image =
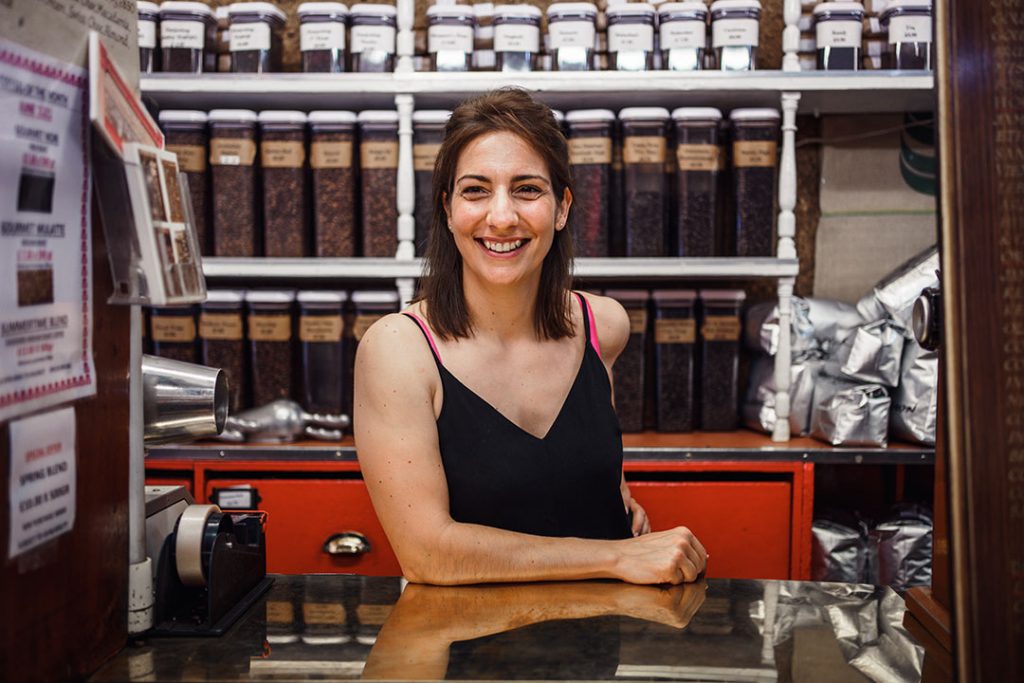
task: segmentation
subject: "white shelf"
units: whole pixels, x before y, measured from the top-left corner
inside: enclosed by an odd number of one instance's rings
[[[733,73],[710,71],[684,73],[661,71],[638,73],[604,71],[600,72],[539,72],[516,74],[485,72],[446,74],[427,72],[404,74],[275,74],[271,75],[213,74],[198,76],[158,74],[141,78],[142,93],[153,97],[162,108],[189,108],[208,109],[218,107],[328,109],[394,108],[394,95],[404,93],[414,95],[417,108],[448,107],[471,95],[500,87],[517,86],[526,88],[553,107],[565,109],[638,105],[682,106],[700,104],[728,109],[740,106],[778,106],[781,92],[801,92],[799,113],[852,113],[926,111],[934,108],[934,74],[919,71],[797,72],[768,71]]]

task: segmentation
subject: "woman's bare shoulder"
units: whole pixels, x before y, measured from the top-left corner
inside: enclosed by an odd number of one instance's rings
[[[603,359],[609,364],[615,360],[624,348],[628,340],[630,332],[630,326],[628,314],[619,302],[612,298],[586,292],[580,292],[585,296],[591,307],[598,335]]]
[[[391,378],[404,378],[408,381],[414,381],[414,377],[430,377],[432,373],[424,373],[423,370],[432,368],[434,364],[428,344],[416,322],[405,315],[395,313],[386,315],[375,322],[366,330],[359,342],[357,353],[357,366],[372,376]]]

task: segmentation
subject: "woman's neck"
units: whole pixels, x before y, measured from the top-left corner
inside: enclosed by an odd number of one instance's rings
[[[527,336],[535,337],[534,318],[540,279],[539,275],[531,281],[509,284],[497,285],[464,279],[463,289],[472,328],[477,335],[494,336],[507,340]]]

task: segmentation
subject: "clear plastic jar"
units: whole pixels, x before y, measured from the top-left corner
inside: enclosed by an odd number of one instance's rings
[[[610,290],[605,292],[606,296],[615,299],[626,309],[630,323],[630,335],[625,347],[614,364],[613,369],[615,406],[620,428],[623,432],[638,432],[644,429],[644,400],[645,394],[648,305],[649,295],[646,290]]]
[[[695,404],[694,361],[696,342],[696,318],[694,313],[696,294],[695,290],[653,290],[652,295],[655,312],[654,328],[657,419],[657,430],[665,432],[688,432],[694,429]]]
[[[637,107],[620,110],[619,117],[622,125],[623,148],[624,225],[626,241],[626,257],[651,257],[666,256],[666,222],[669,206],[669,189],[666,171],[667,146],[666,131],[669,113],[666,109],[657,107]]]
[[[887,28],[889,49],[885,61],[887,68],[906,70],[933,69],[932,54],[933,35],[932,22],[932,0],[893,0],[881,14],[881,24]]]
[[[434,212],[432,187],[435,161],[444,137],[445,126],[451,115],[450,110],[418,110],[412,114],[413,130],[413,155],[415,198],[414,210],[415,226],[415,253],[420,256],[425,253]]]
[[[817,61],[816,66],[818,70],[859,70],[861,65],[861,45],[864,11],[863,5],[859,2],[847,2],[839,0],[834,0],[816,5],[813,12],[815,24]]]
[[[725,71],[747,71],[756,69],[756,55],[759,42],[759,19],[762,7],[758,0],[716,0],[710,7],[712,26],[712,46],[715,52],[718,69]]]
[[[352,292],[350,298],[352,305],[352,325],[345,328],[346,342],[345,352],[347,373],[346,390],[346,408],[350,410],[352,405],[352,379],[354,375],[354,364],[356,351],[362,337],[370,326],[382,317],[389,314],[398,312],[400,302],[398,292],[391,290],[365,290]]]
[[[655,52],[654,28],[656,13],[652,5],[645,3],[630,3],[609,6],[606,11],[608,23],[607,36],[610,69],[614,70],[633,71],[645,71],[653,69]]]
[[[582,257],[605,257],[609,255],[609,225],[611,208],[613,137],[615,114],[608,109],[571,111],[567,113],[569,157],[575,192],[570,215],[570,233],[575,237],[575,254]]]
[[[740,344],[742,325],[742,306],[746,296],[744,290],[701,290],[699,294],[702,306],[701,329],[701,412],[700,429],[707,431],[730,431],[738,428],[739,390],[738,383]]]
[[[251,388],[253,406],[262,406],[277,399],[293,397],[294,361],[293,336],[293,304],[296,292],[289,290],[249,290],[245,297],[248,305],[247,334],[250,346]]]
[[[674,2],[661,5],[658,10],[660,47],[663,69],[675,71],[689,71],[702,70],[704,66],[707,37],[707,8],[703,2],[691,1],[689,2]]]
[[[202,2],[188,1],[166,1],[160,5],[160,32],[161,68],[163,72],[174,72],[193,73],[212,72],[216,70],[216,23],[213,11]]]
[[[260,134],[260,151],[264,229],[264,255],[270,257],[302,257],[310,253],[306,222],[307,206],[305,129],[307,117],[302,111],[268,111],[259,112]]]
[[[718,190],[723,156],[719,138],[719,127],[722,116],[719,110],[712,108],[678,108],[671,114],[675,123],[676,191],[675,222],[674,229],[677,256],[696,257],[714,256],[716,251],[716,228],[718,224]]]
[[[257,197],[257,168],[255,164],[257,149],[257,114],[249,110],[211,110],[208,116],[210,131],[210,155],[211,197],[213,236],[213,252],[215,256],[258,256],[257,236],[260,230]]]
[[[307,2],[299,5],[297,12],[300,22],[300,48],[302,55],[302,71],[308,73],[337,73],[346,71],[346,26],[348,11],[345,5],[339,2]]]
[[[308,116],[310,131],[310,162],[312,182],[314,253],[320,257],[351,257],[356,255],[357,232],[356,227],[356,170],[353,160],[356,114],[346,111],[312,111]]]
[[[240,2],[229,4],[231,70],[235,73],[253,73],[280,72],[282,68],[282,34],[286,18],[285,13],[270,2]]]
[[[343,307],[348,295],[344,292],[314,291],[299,291],[297,298],[300,310],[299,325],[299,335],[302,363],[302,405],[309,412],[337,415],[343,413],[343,397],[345,382],[345,367],[343,349]]]
[[[368,3],[359,3],[350,7],[350,49],[353,72],[390,72],[394,70],[394,60],[396,49],[396,7],[387,5]]]
[[[138,43],[140,62],[140,73],[147,74],[159,71],[158,64],[157,42],[159,21],[159,7],[156,3],[140,0],[137,5],[138,24],[137,22]]]
[[[360,158],[363,256],[393,258],[397,250],[397,228],[398,212],[397,208],[398,128],[398,115],[396,111],[380,110],[366,110],[357,115],[360,128]]]
[[[153,354],[168,359],[192,363],[197,363],[195,311],[192,305],[172,308],[150,308],[150,336]]]
[[[497,71],[514,72],[532,71],[536,68],[538,56],[541,52],[540,27],[542,13],[538,8],[531,5],[495,5],[493,13],[493,46],[496,56],[496,67]]]
[[[428,52],[431,58],[431,68],[435,71],[467,71],[471,70],[474,41],[474,31],[476,23],[476,17],[472,7],[464,5],[432,5],[425,10],[428,24],[427,35]]]
[[[208,290],[206,300],[202,305],[199,320],[199,334],[202,363],[206,366],[223,369],[228,381],[230,413],[235,413],[247,407],[248,377],[245,367],[244,302],[245,292],[240,290]]]
[[[548,30],[548,48],[552,56],[552,69],[559,71],[587,71],[593,68],[594,53],[596,44],[596,30],[597,6],[588,2],[553,3],[547,8]]]
[[[730,115],[733,131],[732,154],[732,169],[735,211],[735,250],[737,256],[772,256],[774,252],[774,226],[776,214],[775,205],[777,193],[778,167],[778,142],[780,130],[779,111],[771,109],[736,109]]]
[[[202,111],[182,110],[164,110],[159,113],[159,122],[165,135],[165,148],[177,155],[179,168],[186,176],[193,209],[193,216],[198,244],[203,255],[210,255],[210,236],[208,232],[208,168],[207,164],[208,150],[207,113]]]

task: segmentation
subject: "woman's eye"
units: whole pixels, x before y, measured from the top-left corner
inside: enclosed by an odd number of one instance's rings
[[[542,189],[536,186],[532,185],[524,185],[517,188],[516,191],[517,194],[522,194],[528,196],[538,196],[543,193]]]
[[[479,196],[485,193],[487,191],[481,186],[469,186],[462,188],[461,193],[465,196]]]

